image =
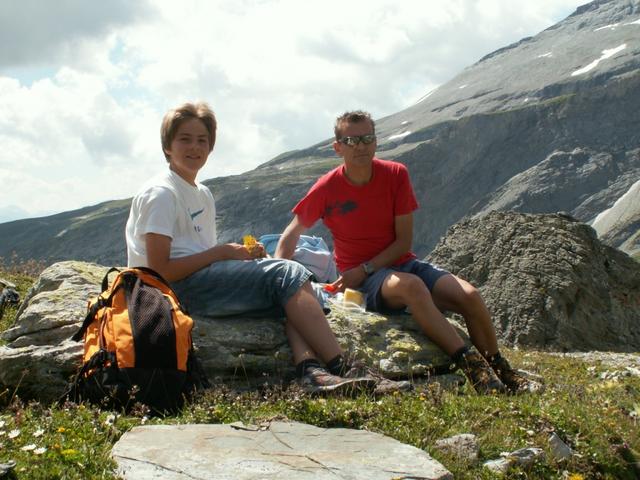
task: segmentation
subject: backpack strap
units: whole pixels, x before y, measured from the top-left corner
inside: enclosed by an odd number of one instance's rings
[[[106,301],[101,297],[92,305],[90,307],[81,326],[77,332],[71,337],[71,340],[76,341],[82,340],[86,331],[89,326],[93,321],[95,316],[100,309],[104,306],[110,303],[111,299],[111,295]]]
[[[112,298],[114,294],[119,288],[115,288],[106,299],[101,296],[98,297],[97,301],[90,306],[83,322],[79,330],[70,338],[74,341],[78,341],[82,340],[87,329],[93,320],[98,311],[103,307],[111,304]],[[108,278],[109,274],[115,271],[120,272],[119,268],[113,267],[108,270],[103,278],[101,286],[103,294],[109,287]]]
[[[102,293],[108,289],[109,285],[108,278],[109,274],[115,271],[116,272],[120,272],[120,269],[116,268],[117,267],[113,267],[108,270],[103,278],[101,286]]]

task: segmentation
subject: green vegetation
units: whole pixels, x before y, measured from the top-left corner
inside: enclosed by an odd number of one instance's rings
[[[33,283],[34,280],[44,268],[44,264],[35,261],[21,262],[17,262],[15,258],[7,260],[0,257],[0,278],[15,284],[21,299],[24,299],[27,292]],[[19,306],[10,305],[5,308],[3,317],[0,320],[0,332],[3,332],[13,324]],[[0,337],[0,346],[4,343]]]
[[[544,376],[547,390],[539,395],[483,397],[475,395],[466,384],[461,391],[444,389],[437,384],[419,386],[415,392],[376,398],[364,395],[354,399],[330,398],[311,398],[294,388],[270,387],[261,391],[239,392],[220,387],[198,398],[175,417],[147,419],[143,410],[125,416],[86,405],[49,406],[21,401],[12,391],[0,389],[0,464],[15,459],[14,479],[77,478],[114,478],[114,465],[109,456],[112,445],[125,431],[142,424],[224,423],[239,421],[254,424],[285,418],[324,427],[345,427],[375,431],[423,449],[440,461],[459,479],[499,478],[481,466],[483,461],[498,458],[500,453],[537,445],[545,450],[546,459],[525,470],[513,469],[503,478],[628,479],[637,478],[640,466],[634,452],[640,450],[640,377],[612,373],[613,367],[546,353],[507,351],[514,364]],[[459,433],[475,433],[480,441],[480,464],[472,464],[435,451],[432,447],[437,439]],[[556,432],[577,454],[569,461],[554,461],[547,441],[551,432]],[[17,284],[22,295],[28,287],[29,277],[15,272],[0,271],[0,276]]]

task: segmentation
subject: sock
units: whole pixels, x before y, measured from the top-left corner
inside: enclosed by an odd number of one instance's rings
[[[459,349],[451,355],[451,358],[454,363],[454,364],[458,364],[463,357],[470,349],[471,348],[465,345]]]
[[[499,350],[498,352],[495,353],[495,354],[487,356],[486,359],[489,364],[493,366],[494,365],[503,358]]]
[[[306,375],[310,369],[315,368],[322,368],[321,364],[317,359],[313,358],[309,358],[302,361],[296,365],[296,377],[300,378]]]
[[[342,376],[349,368],[344,359],[343,355],[339,355],[327,362],[326,366],[328,371],[333,375]]]

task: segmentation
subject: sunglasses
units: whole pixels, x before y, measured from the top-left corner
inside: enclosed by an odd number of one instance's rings
[[[372,143],[376,140],[376,134],[366,134],[368,135],[354,136],[346,136],[339,139],[338,141],[343,144],[352,147],[362,142],[364,145],[368,145]]]

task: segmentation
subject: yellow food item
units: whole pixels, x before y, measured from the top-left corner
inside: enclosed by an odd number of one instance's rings
[[[364,298],[363,294],[359,291],[347,288],[344,292],[344,303],[353,303],[362,307],[364,307]]]
[[[256,238],[251,235],[247,235],[243,236],[243,245],[249,249],[256,246],[257,242]]]
[[[245,248],[249,251],[254,258],[261,257],[265,257],[266,255],[262,248],[261,244],[257,242],[256,238],[251,235],[243,235],[243,244]]]

